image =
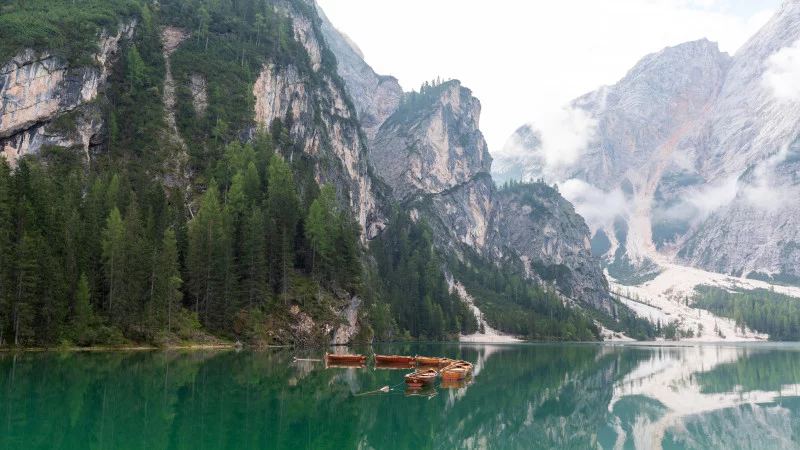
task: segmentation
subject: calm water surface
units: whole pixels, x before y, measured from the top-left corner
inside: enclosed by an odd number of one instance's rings
[[[576,448],[619,449],[800,448],[800,347],[763,345],[662,347],[599,345],[397,345],[374,346],[378,353],[441,355],[474,361],[474,378],[467,385],[440,386],[418,393],[406,392],[402,377],[407,371],[327,368],[316,362],[294,363],[292,351],[247,352],[214,351],[34,353],[0,356],[0,449],[325,449]],[[396,387],[391,392],[356,396],[385,386]],[[351,349],[370,354],[372,349]],[[320,357],[320,353],[297,356]]]

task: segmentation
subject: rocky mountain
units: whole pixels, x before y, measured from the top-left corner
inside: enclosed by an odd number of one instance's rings
[[[0,64],[0,149],[13,168],[25,157],[40,155],[46,167],[52,155],[93,169],[98,191],[119,178],[127,192],[122,215],[139,200],[165,203],[146,210],[152,216],[171,207],[169,227],[183,229],[180,244],[190,248],[201,240],[188,236],[207,196],[212,209],[220,214],[219,200],[208,192],[217,185],[227,208],[229,194],[238,196],[240,209],[262,208],[271,168],[286,163],[295,184],[285,200],[268,211],[270,223],[279,210],[296,222],[280,232],[301,231],[281,243],[263,243],[271,268],[246,273],[233,262],[247,250],[235,241],[245,233],[244,213],[225,224],[210,219],[210,226],[230,227],[231,239],[214,238],[224,269],[203,279],[220,276],[218,315],[200,311],[202,325],[239,334],[250,332],[261,342],[351,342],[365,328],[358,288],[321,280],[316,271],[316,249],[305,222],[324,185],[335,187],[321,211],[347,218],[335,230],[321,218],[317,230],[337,236],[337,251],[352,236],[348,264],[373,275],[371,264],[356,257],[389,226],[394,205],[415,222],[425,219],[430,225],[437,254],[467,260],[475,255],[496,267],[514,267],[515,275],[554,284],[570,300],[615,315],[599,260],[591,255],[589,227],[555,188],[543,184],[517,185],[498,190],[491,176],[492,159],[480,129],[481,103],[457,80],[427,85],[419,92],[404,93],[396,79],[374,73],[353,41],[335,28],[312,0],[286,0],[213,4],[209,10],[175,1],[150,2],[134,0],[105,6],[104,17],[82,36],[84,47],[49,51],[42,42]],[[281,296],[288,312],[272,313],[254,326],[251,301],[259,289],[264,299]],[[110,304],[101,300],[112,294],[99,269],[89,277],[96,310],[111,317]],[[191,290],[203,280],[189,273],[185,290],[196,312],[213,298]],[[237,279],[267,277],[250,284],[246,312]],[[105,207],[93,228],[102,229],[117,200],[111,198]],[[312,312],[304,310],[309,292],[323,306]],[[456,317],[438,318],[458,335],[460,323]],[[363,233],[348,235],[350,210]],[[444,259],[432,267],[440,269],[439,282],[449,277]],[[342,270],[330,268],[329,280],[349,278]],[[231,194],[239,181],[247,172],[249,186]],[[263,226],[271,240],[277,225],[269,223]],[[65,5],[63,9],[76,15],[81,5]],[[93,263],[103,266],[101,245]],[[261,8],[258,22],[247,9]],[[242,204],[249,194],[257,206]],[[65,306],[62,322],[69,317],[70,306]],[[35,230],[36,235],[46,236],[49,230]],[[444,282],[444,301],[451,299]],[[91,239],[103,240],[99,230]],[[238,320],[225,321],[236,312]],[[63,289],[65,300],[73,292]]]
[[[547,144],[547,130],[528,125],[521,127],[498,156],[500,177],[525,177],[562,183],[566,195],[589,220],[594,235],[595,251],[603,255],[613,276],[635,282],[658,270],[655,264],[670,261],[728,274],[796,281],[800,270],[800,228],[796,225],[799,211],[790,200],[800,192],[796,141],[800,130],[800,100],[792,88],[792,62],[800,35],[800,1],[786,1],[769,22],[732,57],[719,51],[717,45],[706,40],[687,43],[646,56],[616,85],[603,87],[570,103],[568,113],[580,116],[588,129],[572,131],[585,137],[585,147],[569,157],[553,157],[558,150]],[[513,170],[521,164],[525,170]]]
[[[338,32],[321,13],[326,40],[339,61],[338,70],[353,97],[370,139],[370,157],[377,174],[391,187],[395,200],[408,206],[413,217],[425,217],[435,229],[438,247],[460,253],[463,246],[497,262],[510,257],[522,259],[528,276],[556,282],[562,291],[607,312],[613,309],[599,261],[591,255],[588,227],[569,202],[549,186],[537,185],[498,190],[490,176],[492,160],[479,126],[481,103],[457,80],[423,86],[420,92],[402,94],[395,80],[375,74],[346,36]]]

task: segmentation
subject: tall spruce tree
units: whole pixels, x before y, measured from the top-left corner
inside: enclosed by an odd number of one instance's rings
[[[103,232],[102,247],[102,252],[104,267],[104,273],[108,291],[107,300],[105,307],[109,317],[114,321],[114,312],[118,308],[119,296],[123,287],[125,252],[126,249],[124,244],[125,234],[125,230],[122,218],[119,209],[114,206],[106,221],[106,226]]]
[[[282,157],[275,155],[270,161],[268,183],[269,188],[267,206],[270,222],[269,227],[272,235],[269,240],[272,271],[276,290],[284,296],[288,295],[291,285],[291,276],[294,265],[296,231],[299,218],[299,203],[292,171]]]

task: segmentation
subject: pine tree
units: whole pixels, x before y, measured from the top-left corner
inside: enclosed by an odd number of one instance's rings
[[[251,314],[254,307],[261,306],[268,297],[268,286],[266,256],[266,247],[265,220],[264,215],[260,208],[254,206],[246,217],[243,234],[243,253],[241,262],[242,268],[242,282],[248,310]]]
[[[207,326],[216,328],[221,326],[224,317],[220,317],[226,300],[223,296],[229,288],[229,273],[233,268],[231,264],[231,236],[220,204],[217,183],[212,179],[203,198],[200,209],[189,227],[189,245],[187,261],[189,277],[189,291],[194,300],[195,310],[200,315]]]
[[[132,196],[124,220],[124,258],[121,272],[123,289],[118,294],[116,322],[125,331],[137,328],[141,336],[146,335],[145,325],[148,320],[148,307],[151,301],[151,268],[154,261],[152,243],[145,238],[145,232],[139,206],[135,196]]]
[[[269,170],[269,187],[267,207],[270,221],[270,227],[273,237],[269,240],[271,261],[276,289],[285,296],[289,294],[291,279],[291,272],[294,265],[295,240],[299,211],[299,201],[297,196],[294,178],[290,168],[280,156],[274,155],[270,163]]]
[[[331,185],[325,185],[321,190],[319,197],[312,202],[305,225],[306,237],[311,244],[312,256],[312,271],[315,275],[326,274],[335,249],[334,240],[339,230],[339,218],[336,209],[336,195],[335,188]]]
[[[125,232],[123,221],[119,209],[114,207],[108,217],[103,235],[102,248],[102,253],[104,265],[104,271],[108,292],[108,302],[106,306],[109,317],[113,323],[116,304],[123,285],[122,280],[124,276],[123,268],[125,259],[125,246],[124,244]]]
[[[74,330],[77,335],[82,335],[91,322],[93,315],[91,303],[91,297],[87,275],[82,274],[78,283],[73,310],[72,324]]]
[[[37,251],[37,245],[36,238],[27,231],[23,231],[17,244],[13,280],[12,322],[14,337],[14,345],[20,345],[23,341],[27,342],[34,338],[33,333],[33,321],[36,311],[34,306],[37,299],[37,292],[36,288],[39,282],[39,265],[36,257]]]
[[[156,317],[159,329],[163,329],[165,321],[168,337],[172,331],[173,315],[180,307],[183,296],[181,289],[183,282],[181,278],[178,249],[175,231],[172,228],[165,230],[158,263],[157,292],[155,301]]]

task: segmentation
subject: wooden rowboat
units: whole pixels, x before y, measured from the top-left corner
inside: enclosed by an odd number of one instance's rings
[[[382,355],[375,354],[374,356],[376,363],[395,364],[413,364],[416,359],[412,356]]]
[[[362,355],[338,355],[330,354],[326,353],[326,360],[329,364],[332,363],[340,363],[338,364],[346,363],[351,364],[355,363],[358,364],[362,364],[366,363],[367,357]]]
[[[405,380],[409,388],[419,388],[424,385],[428,385],[433,384],[438,374],[437,370],[429,369],[424,370],[419,370],[406,375]]]
[[[441,371],[441,376],[443,381],[456,381],[462,380],[466,377],[467,373],[466,369],[462,367],[453,366],[449,366]]]
[[[463,361],[459,361],[451,364],[444,368],[441,372],[442,380],[451,381],[455,381],[462,380],[472,373],[473,366],[471,363]]]
[[[445,366],[455,361],[448,358],[437,357],[433,357],[417,356],[415,358],[417,365],[430,366]]]

